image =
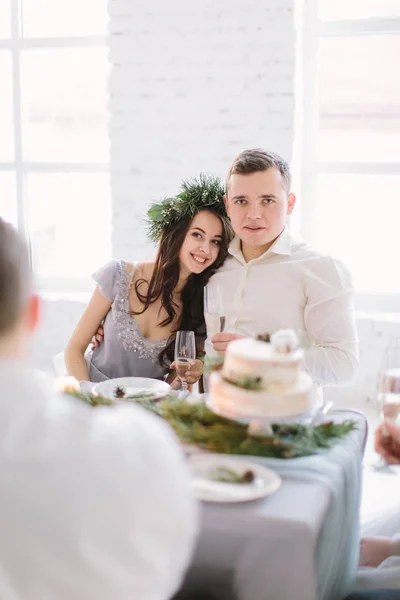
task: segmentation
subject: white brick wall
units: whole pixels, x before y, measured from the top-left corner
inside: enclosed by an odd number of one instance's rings
[[[111,0],[109,4],[110,22],[110,57],[113,67],[110,84],[112,194],[114,205],[113,227],[113,247],[115,255],[143,259],[147,253],[146,236],[135,228],[148,203],[176,191],[182,178],[209,171],[224,176],[233,158],[242,148],[260,146],[273,149],[290,159],[292,154],[294,110],[295,36],[292,0],[270,1],[203,0],[198,3],[180,0],[165,2],[139,2],[132,0]]]
[[[189,177],[201,171],[212,172],[224,176],[231,160],[242,148],[260,146],[275,150],[290,160],[292,155],[294,112],[295,35],[293,9],[294,0],[203,0],[197,3],[187,0],[156,1],[110,0],[110,59],[113,66],[109,87],[110,94],[111,178],[113,202],[113,256],[141,260],[154,252],[148,245],[140,222],[149,202],[175,192],[182,177]],[[372,394],[382,348],[387,344],[388,334],[378,332],[372,320],[363,319],[358,321],[362,364],[357,384],[351,388],[331,389],[326,393],[338,403],[357,406]],[[42,368],[49,368],[52,356],[63,348],[84,306],[83,302],[47,301],[44,307],[44,322],[38,337],[36,364]]]

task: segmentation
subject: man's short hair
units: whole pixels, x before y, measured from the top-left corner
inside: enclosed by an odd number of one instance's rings
[[[285,183],[288,192],[290,191],[291,183],[291,175],[290,168],[286,160],[277,154],[272,152],[267,151],[257,148],[242,151],[234,160],[229,170],[227,180],[227,189],[231,175],[236,174],[246,175],[249,174],[266,171],[272,168],[278,169]]]
[[[0,216],[0,336],[11,330],[16,324],[22,312],[31,290],[32,280],[28,249],[22,237],[12,225],[6,222]]]

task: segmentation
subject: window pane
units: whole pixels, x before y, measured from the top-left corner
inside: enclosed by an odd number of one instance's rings
[[[27,37],[43,37],[78,36],[91,34],[106,35],[108,19],[107,6],[107,0],[22,0],[22,12],[23,34]]]
[[[27,179],[27,191],[29,223],[35,272],[41,276],[68,277],[89,277],[94,270],[109,259],[111,255],[111,204],[108,174],[57,174],[31,173]]]
[[[12,72],[11,52],[6,50],[0,52],[0,161],[10,161],[14,159],[14,143],[13,120]]]
[[[16,226],[17,226],[17,212],[16,187],[15,174],[10,172],[0,172],[0,217]]]
[[[400,4],[399,0],[320,0],[320,19],[327,20],[377,18],[400,17]]]
[[[320,107],[318,159],[326,160],[361,161],[400,161],[400,70],[398,66],[398,57],[400,53],[400,35],[395,35],[380,36],[364,36],[328,38],[320,40]]]
[[[399,199],[400,179],[400,175],[320,175],[318,195],[318,205],[314,217],[313,229],[316,233],[316,243],[318,248],[342,259],[351,270],[356,288],[363,291],[400,293],[400,272],[399,268],[400,246],[399,226],[400,220],[400,204]]]
[[[108,121],[107,114],[108,50],[104,48],[87,48],[67,49],[39,49],[23,51],[21,60],[22,74],[23,149],[25,159],[35,161],[85,161],[89,162],[108,161]]]
[[[11,21],[10,8],[10,4],[9,0],[0,0],[0,38],[9,38],[11,35]]]

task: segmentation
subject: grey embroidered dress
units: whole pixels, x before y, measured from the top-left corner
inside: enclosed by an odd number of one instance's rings
[[[104,340],[100,347],[86,355],[86,360],[89,372],[89,379],[94,382],[98,382],[117,377],[137,376],[161,379],[169,372],[168,368],[160,365],[158,357],[161,351],[165,348],[167,341],[151,341],[144,337],[141,333],[136,320],[130,313],[129,296],[130,284],[134,273],[128,273],[125,261],[121,260],[112,260],[97,271],[92,276],[98,285],[101,292],[112,304],[111,308],[104,320]]]

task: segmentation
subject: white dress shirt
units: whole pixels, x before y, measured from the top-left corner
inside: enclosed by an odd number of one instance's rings
[[[358,343],[353,304],[351,276],[343,264],[329,256],[319,254],[305,243],[294,240],[286,227],[271,247],[260,257],[246,262],[242,254],[239,237],[235,237],[230,245],[228,256],[224,264],[210,280],[208,284],[211,292],[215,285],[219,287],[222,297],[226,320],[224,331],[249,336],[265,333],[271,334],[280,329],[290,328],[300,335],[301,341],[306,344],[304,367],[317,385],[352,383],[358,366]],[[206,354],[212,355],[213,351],[209,333],[206,342]]]
[[[104,407],[91,408],[76,400],[55,394],[52,387],[20,364],[2,361],[0,368],[0,599],[5,600],[167,600],[178,587],[191,555],[196,531],[196,507],[184,458],[171,430],[161,419],[136,406]]]

